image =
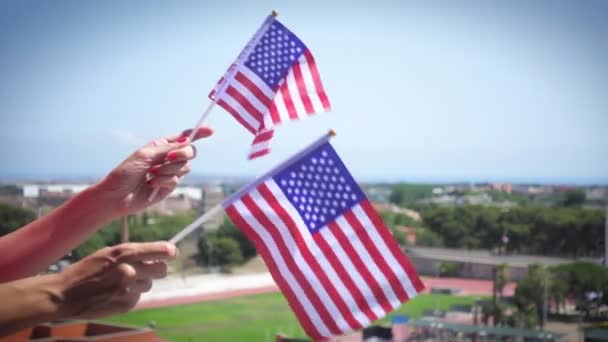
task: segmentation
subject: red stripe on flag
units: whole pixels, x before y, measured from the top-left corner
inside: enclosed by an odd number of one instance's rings
[[[423,291],[425,287],[410,261],[400,248],[392,236],[389,230],[367,199],[361,202],[361,206],[374,225],[375,225],[379,234],[399,264],[403,267],[405,272],[414,286],[417,292]]]
[[[284,82],[281,86],[280,89],[283,99],[283,101],[288,112],[289,116],[292,120],[297,119],[298,119],[298,114],[291,98],[291,95],[289,89],[288,82]]]
[[[304,54],[307,60],[316,90],[323,106],[325,110],[329,111],[331,107],[329,100],[327,96],[323,87],[316,63],[313,56],[309,50],[305,50]]]
[[[268,131],[264,131],[256,135],[252,144],[256,144],[261,142],[271,140],[274,135],[274,130],[266,130]]]
[[[241,72],[237,72],[235,79],[250,91],[264,106],[269,107],[272,101],[272,100],[265,95],[263,91],[258,88],[250,79]]]
[[[227,94],[231,96],[257,121],[262,125],[263,119],[263,114],[243,95],[235,88],[231,86],[228,86],[226,92]]]
[[[409,297],[401,285],[401,280],[392,270],[368,234],[365,228],[351,210],[344,213],[344,217],[353,229],[372,258],[376,263],[380,270],[388,281],[389,284],[398,298],[400,302],[408,301]],[[371,227],[368,229],[375,229]]]
[[[271,149],[269,148],[268,148],[249,154],[248,159],[251,160],[265,155],[269,153],[270,153]]]
[[[299,319],[306,333],[314,339],[320,339],[322,336],[308,316],[289,285],[282,276],[268,248],[254,230],[243,218],[233,205],[225,208],[226,213],[235,224],[250,240],[254,242],[256,249],[262,256],[266,264],[270,269],[272,277],[281,289],[288,301],[288,303]]]
[[[336,222],[330,222],[328,227],[342,247],[346,253],[346,254],[350,256],[352,262],[357,270],[369,286],[378,302],[381,305],[385,312],[390,312],[392,309],[390,303],[381,289],[380,285],[373,276],[353,246],[348,238],[340,227]]]
[[[294,63],[293,66],[294,77],[296,82],[298,91],[303,104],[305,109],[308,114],[314,114],[314,108],[310,99],[306,88],[305,83],[300,66],[300,63]]]
[[[275,102],[272,102],[270,109],[270,112],[272,120],[274,124],[277,124],[281,122],[280,113],[279,115],[278,110]]]
[[[326,274],[304,241],[296,224],[290,215],[283,207],[266,184],[262,184],[257,188],[262,196],[287,227],[290,233],[293,237],[306,262],[307,262],[322,285],[327,291],[329,295],[334,301],[338,309],[349,325],[354,330],[358,329],[363,326],[356,320],[348,306]]]
[[[374,321],[378,319],[378,317],[372,310],[360,289],[356,285],[351,274],[347,272],[342,263],[336,255],[332,247],[327,242],[322,235],[317,233],[318,234],[313,234],[313,238],[330,263],[353,297],[357,305],[370,321]]]
[[[253,134],[255,134],[258,132],[246,121],[245,121],[239,113],[227,103],[223,100],[220,100],[216,103],[219,105],[227,111],[242,125]]]
[[[331,333],[337,335],[341,333],[341,329],[337,325],[335,321],[315,291],[309,280],[305,276],[296,263],[290,251],[283,240],[276,226],[268,219],[248,193],[241,198],[242,202],[253,215],[268,232],[272,237],[278,248],[289,269],[297,280],[300,285],[309,298],[322,320],[327,326]]]

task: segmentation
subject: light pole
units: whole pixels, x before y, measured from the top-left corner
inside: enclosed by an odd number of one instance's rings
[[[206,244],[207,242],[208,252],[208,272],[211,273],[211,268],[212,262],[211,264],[212,252],[212,245],[209,239],[207,239]]]
[[[605,193],[605,235],[604,244],[605,248],[604,265],[608,267],[608,190],[606,190]]]
[[[546,329],[547,318],[548,312],[548,304],[547,277],[547,273],[545,268],[543,266],[543,271],[542,269],[543,275],[543,319],[542,324],[543,330]]]

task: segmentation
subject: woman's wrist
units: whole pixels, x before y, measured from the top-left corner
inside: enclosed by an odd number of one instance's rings
[[[0,309],[0,336],[16,332],[20,329],[28,328],[39,324],[55,320],[66,319],[60,313],[60,306],[62,294],[62,279],[58,273],[27,278],[7,283],[0,284],[0,297],[3,303]]]
[[[92,185],[79,194],[77,200],[79,204],[91,210],[90,214],[98,221],[102,224],[105,224],[121,217],[122,215],[120,209],[119,199],[108,189],[104,185],[104,180],[101,181]]]

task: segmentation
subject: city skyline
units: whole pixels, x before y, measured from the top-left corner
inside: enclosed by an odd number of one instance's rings
[[[193,163],[193,174],[219,174],[251,177],[263,173],[331,128],[339,132],[333,143],[357,179],[364,181],[481,182],[485,181],[608,184],[608,140],[603,132],[608,125],[608,100],[601,89],[608,89],[608,23],[602,19],[608,11],[608,5],[602,1],[574,2],[401,2],[360,3],[352,5],[311,3],[301,4],[279,1],[207,3],[120,2],[78,3],[63,1],[53,3],[5,1],[0,6],[0,40],[3,44],[0,72],[5,80],[0,86],[0,157],[3,161],[0,178],[101,177],[143,142],[192,126],[208,103],[206,95],[271,9],[278,9],[281,21],[301,37],[315,55],[334,111],[278,127],[270,156],[249,163],[245,157],[252,138],[231,116],[217,106],[207,122],[217,130],[214,138],[198,143],[199,157]]]

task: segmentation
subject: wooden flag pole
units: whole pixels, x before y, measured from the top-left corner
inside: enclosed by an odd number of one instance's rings
[[[278,172],[283,169],[288,165],[289,165],[296,159],[302,155],[316,148],[321,144],[326,142],[331,138],[335,137],[336,133],[332,128],[323,136],[296,154],[279,164],[263,175],[252,182],[246,185],[239,190],[228,197],[219,204],[216,205],[202,215],[168,241],[171,243],[176,244],[199,227],[202,224],[207,221],[215,215],[223,210],[223,203],[230,202],[233,198],[241,196],[245,192],[249,191],[253,187],[258,185],[260,181],[267,178],[268,176]]]
[[[271,22],[272,19],[278,16],[278,11],[273,10],[270,15],[259,28],[246,46],[242,54],[238,56],[232,67],[228,71],[224,80],[225,80],[220,86],[215,94],[214,94],[212,102],[210,103],[189,135],[188,140],[191,141],[194,137],[211,112],[213,108],[217,103],[219,99],[226,89],[230,82],[234,77],[240,65],[246,61],[252,51],[252,48],[257,45],[262,36],[266,31]],[[149,202],[153,201],[161,188],[156,187],[148,198]]]

